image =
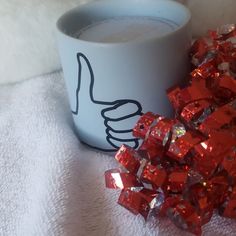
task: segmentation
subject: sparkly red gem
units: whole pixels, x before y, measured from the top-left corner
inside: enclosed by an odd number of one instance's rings
[[[105,180],[106,186],[107,188],[116,189],[121,189],[135,187],[142,187],[143,185],[137,178],[137,177],[130,173],[121,173],[120,170],[116,169],[112,169],[105,172]]]
[[[115,157],[116,160],[131,173],[137,173],[138,170],[140,166],[140,160],[139,162],[140,157],[136,151],[130,147],[126,146],[127,145],[122,145],[116,154]]]
[[[222,215],[224,217],[230,218],[234,218],[235,220],[236,216],[236,199],[230,199],[226,201],[221,207],[219,213],[220,211],[220,215]]]
[[[135,192],[128,189],[123,189],[118,200],[118,204],[122,205],[124,207],[136,215],[140,214],[146,219],[148,215],[149,211],[149,205],[145,198],[143,198],[141,194],[139,192]]]
[[[224,217],[230,218],[234,218],[235,220],[236,216],[236,187],[234,187],[229,193],[229,195],[223,204],[220,206],[219,211],[220,215]]]
[[[220,88],[224,88],[231,91],[234,96],[236,93],[236,79],[235,81],[234,77],[226,75],[223,75],[220,79],[218,85]]]
[[[183,101],[179,98],[181,98],[181,89],[178,87],[174,87],[169,89],[168,88],[167,93],[168,97],[173,107],[177,113],[178,114],[179,112],[185,104],[185,101]]]
[[[213,206],[218,208],[220,204],[222,204],[225,200],[227,198],[229,186],[228,177],[226,172],[222,172],[212,177],[207,184],[207,189],[211,198],[211,202],[215,205]]]
[[[194,185],[191,186],[187,191],[187,197],[192,204],[197,210],[198,214],[201,216],[202,224],[205,224],[209,222],[213,214],[213,208],[214,210],[213,204],[211,201],[212,197],[211,194],[212,193],[208,191],[206,185],[208,184],[205,182],[201,183],[198,183]]]
[[[174,195],[176,196],[171,196],[166,198],[164,202],[161,206],[159,214],[161,216],[166,216],[167,214],[168,209],[171,208],[175,207],[178,203],[182,200],[180,195]]]
[[[164,148],[168,141],[169,141],[172,127],[175,122],[173,120],[165,119],[161,119],[163,120],[159,120],[152,128],[151,126],[149,137],[148,135],[148,140],[154,144],[163,146]]]
[[[193,132],[187,132],[176,140],[171,141],[169,148],[167,152],[167,155],[172,158],[178,161],[182,161],[183,159],[186,155],[194,146],[195,145],[199,143],[204,140],[203,136],[197,134]]]
[[[199,39],[197,40],[196,40],[192,46],[190,54],[193,56],[194,56],[201,61],[203,60],[205,55],[207,54],[208,50],[208,45],[204,39]]]
[[[207,117],[205,121],[201,124],[199,128],[201,132],[208,134],[212,132],[212,130],[217,130],[223,127],[224,125],[232,123],[230,122],[236,118],[236,109],[232,107],[231,102],[230,104],[226,104],[226,105],[219,108],[217,110]]]
[[[159,116],[152,113],[152,112],[148,112],[142,116],[141,117],[136,124],[133,130],[133,136],[139,138],[143,139],[145,138],[147,133],[148,133],[150,127],[153,123]]]
[[[158,159],[163,156],[164,150],[163,146],[155,144],[148,139],[145,139],[141,145],[140,144],[139,151],[140,155],[147,159],[152,163],[150,164],[156,164],[158,163]]]
[[[179,193],[183,191],[185,187],[187,181],[188,175],[188,171],[173,171],[168,177],[168,184],[167,190],[173,193]]]
[[[194,163],[194,169],[206,177],[210,177],[214,172],[223,159],[223,155],[231,148],[231,143],[233,142],[230,137],[226,133],[222,132],[215,132],[211,134],[209,139],[199,144],[194,146],[193,152],[194,158],[193,157]]]
[[[152,190],[143,188],[139,193],[149,204],[158,194],[159,193],[155,190]]]
[[[208,32],[208,37],[196,40],[191,49],[191,54],[192,71],[189,75],[189,84],[183,88],[175,87],[168,89],[167,93],[176,115],[175,119],[170,119],[148,112],[141,117],[133,130],[133,136],[143,139],[141,146],[136,151],[127,146],[123,145],[116,155],[117,160],[125,169],[124,173],[118,169],[110,170],[105,173],[106,186],[109,188],[122,189],[118,203],[135,214],[141,214],[146,220],[148,216],[168,216],[180,228],[196,235],[201,235],[201,226],[209,222],[215,209],[222,217],[236,218],[236,46],[236,24],[228,24],[215,31]]]
[[[196,122],[196,125],[198,125],[198,119],[207,112],[211,110],[212,103],[206,100],[199,100],[201,101],[196,101],[184,107],[180,115],[183,120],[185,123],[189,123]]]
[[[231,147],[233,148],[227,152],[221,164],[222,168],[228,173],[229,177],[232,177],[235,185],[236,183],[236,149],[235,147]]]
[[[166,179],[167,175],[165,169],[161,167],[150,165],[152,164],[147,164],[143,170],[141,177],[141,179],[145,182],[153,184],[157,187],[161,187],[164,183]]]
[[[185,230],[193,233],[196,235],[201,235],[201,221],[202,223],[201,218],[197,213],[193,206],[187,201],[183,200],[181,200],[178,204],[173,207],[172,207],[167,210],[167,214],[174,224],[178,227]]]

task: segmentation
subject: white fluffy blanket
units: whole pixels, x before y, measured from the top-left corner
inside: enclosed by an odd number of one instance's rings
[[[182,232],[166,219],[162,219],[145,224],[141,217],[135,216],[120,206],[116,204],[119,195],[119,191],[105,189],[104,182],[104,171],[118,166],[112,157],[93,151],[80,144],[73,131],[72,121],[61,73],[56,73],[45,76],[41,76],[18,84],[0,87],[0,199],[0,236],[160,236],[178,236],[189,235]],[[204,227],[204,236],[234,236],[236,231],[236,225],[235,221],[214,216],[211,222]]]

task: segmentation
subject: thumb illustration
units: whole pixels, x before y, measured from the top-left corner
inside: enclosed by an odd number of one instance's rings
[[[93,92],[94,80],[94,76],[92,68],[87,58],[84,54],[80,53],[77,54],[78,70],[78,79],[76,91],[76,106],[75,110],[72,110],[72,113],[76,115],[78,114],[79,110],[79,95],[85,99],[86,99],[88,103],[89,101],[94,102]],[[87,75],[89,76],[83,76],[82,73]]]
[[[132,129],[135,123],[139,118],[142,113],[142,106],[138,101],[130,99],[121,99],[113,101],[103,101],[94,99],[94,86],[95,78],[93,70],[91,65],[87,57],[81,53],[77,53],[78,69],[78,79],[76,91],[75,95],[76,103],[76,108],[72,113],[76,116],[78,116],[78,120],[88,120],[90,116],[90,122],[89,127],[94,125],[95,132],[98,131],[101,133],[99,142],[104,144],[103,145],[97,146],[96,142],[92,145],[90,141],[88,145],[103,151],[114,151],[118,149],[121,144],[126,144],[136,149],[139,145],[139,140],[132,137]],[[106,90],[104,87],[104,93]]]

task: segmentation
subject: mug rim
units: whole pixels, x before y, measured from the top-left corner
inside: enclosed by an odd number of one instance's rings
[[[150,43],[154,41],[161,40],[168,38],[173,36],[182,30],[190,23],[192,16],[190,11],[187,7],[180,3],[172,0],[147,0],[142,2],[146,4],[149,2],[153,2],[151,3],[157,4],[161,2],[166,4],[166,3],[177,6],[182,9],[185,14],[186,18],[182,24],[172,31],[165,34],[157,37],[153,36],[149,38],[132,40],[131,41],[119,42],[101,42],[97,41],[85,40],[75,37],[72,35],[64,31],[61,26],[67,17],[71,16],[70,15],[78,10],[91,6],[95,4],[104,4],[109,3],[110,5],[111,1],[109,0],[100,0],[94,2],[94,1],[78,5],[78,6],[71,9],[67,11],[59,17],[59,18],[56,23],[56,28],[58,33],[61,34],[69,39],[74,40],[80,43],[105,47],[113,46],[121,46],[133,44],[147,43],[148,42]],[[126,0],[119,0],[119,4],[125,3],[123,4],[127,3]],[[139,3],[138,1],[134,0],[129,0],[129,4],[133,4],[132,3],[131,1],[133,1],[133,3]],[[146,17],[150,17],[147,14]]]

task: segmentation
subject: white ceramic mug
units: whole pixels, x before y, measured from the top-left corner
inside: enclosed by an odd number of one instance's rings
[[[57,22],[58,41],[61,60],[66,84],[75,126],[79,139],[90,146],[103,151],[115,151],[120,145],[124,143],[135,148],[139,145],[139,141],[132,136],[132,129],[142,113],[150,111],[168,116],[172,115],[172,109],[166,94],[166,89],[183,81],[188,71],[188,50],[191,42],[190,23],[190,12],[182,5],[176,2],[165,0],[147,0],[143,1],[131,0],[127,1],[122,0],[116,1],[103,0],[79,6],[63,15]],[[158,35],[143,39],[137,39],[126,42],[105,43],[84,40],[74,37],[75,32],[88,26],[92,23],[120,16],[125,17],[137,16],[150,17],[156,17],[174,22],[178,25],[176,29],[162,36]]]

